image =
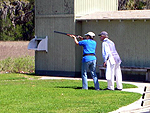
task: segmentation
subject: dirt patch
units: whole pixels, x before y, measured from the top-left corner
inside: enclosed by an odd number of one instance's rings
[[[35,51],[33,50],[28,50],[27,46],[28,48],[29,41],[0,41],[0,60],[6,59],[6,58],[10,57],[14,58],[24,56],[28,56],[26,55],[31,56],[35,56]]]

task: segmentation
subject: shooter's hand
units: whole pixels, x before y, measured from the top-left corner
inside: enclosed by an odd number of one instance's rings
[[[80,39],[82,40],[85,39],[81,36],[76,36]]]
[[[73,38],[77,46],[78,44],[79,46],[79,43],[76,36],[74,35],[67,34],[67,36],[69,36]]]
[[[73,38],[76,38],[75,35],[67,34],[67,36],[69,36]]]
[[[106,68],[107,65],[105,61],[103,64],[103,66]]]

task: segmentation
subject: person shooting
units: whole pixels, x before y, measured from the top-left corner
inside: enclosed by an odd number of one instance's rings
[[[99,89],[99,84],[98,79],[96,73],[96,58],[95,53],[96,45],[96,41],[94,41],[95,34],[92,32],[87,32],[89,33],[85,34],[85,38],[81,37],[82,36],[78,37],[82,40],[80,41],[77,40],[77,36],[69,34],[66,35],[69,36],[73,38],[76,45],[83,46],[83,51],[82,66],[81,74],[82,76],[82,89],[84,89],[88,90],[87,74],[87,71],[89,68],[90,72],[91,76],[92,76],[95,88],[95,90],[99,90],[100,88]]]

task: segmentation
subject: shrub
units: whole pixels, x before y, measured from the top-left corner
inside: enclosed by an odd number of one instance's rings
[[[33,73],[35,69],[35,61],[33,56],[22,56],[24,57],[14,58],[8,57],[7,59],[3,60],[0,61],[0,71],[4,72],[15,73]]]

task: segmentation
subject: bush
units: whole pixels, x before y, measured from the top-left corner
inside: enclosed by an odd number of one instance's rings
[[[7,59],[3,60],[0,61],[0,71],[2,72],[17,73],[33,73],[35,69],[35,61],[33,56],[23,56],[25,57],[14,58],[8,57]]]

